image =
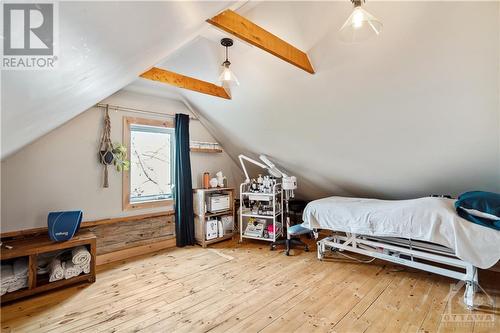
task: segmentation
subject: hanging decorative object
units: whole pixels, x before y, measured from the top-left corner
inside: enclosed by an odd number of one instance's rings
[[[109,115],[109,106],[106,104],[106,108],[104,120],[104,126],[103,133],[101,137],[100,145],[99,150],[100,161],[104,168],[104,173],[103,188],[109,188],[108,173],[108,166],[112,164],[114,160],[113,147],[111,140],[111,123]]]
[[[363,41],[379,35],[382,29],[383,25],[377,18],[362,8],[362,4],[365,3],[365,0],[351,0],[354,6],[354,10],[340,30],[340,38],[345,42],[354,43]]]
[[[223,38],[221,41],[221,46],[222,44],[225,48],[225,53],[226,57],[224,62],[221,65],[221,73],[218,80],[222,85],[223,86],[228,86],[232,84],[240,85],[238,80],[234,74],[229,68],[231,64],[229,60],[228,59],[228,47],[231,47],[233,44],[233,40],[229,38]]]

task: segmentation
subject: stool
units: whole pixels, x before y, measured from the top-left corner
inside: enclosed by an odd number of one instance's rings
[[[300,235],[311,234],[312,230],[306,228],[299,224],[291,226],[287,229],[287,238],[271,243],[270,248],[271,250],[275,250],[277,245],[285,244],[286,248],[285,255],[289,256],[290,249],[294,246],[292,245],[304,246],[304,251],[308,252],[309,250],[307,244],[300,240]]]

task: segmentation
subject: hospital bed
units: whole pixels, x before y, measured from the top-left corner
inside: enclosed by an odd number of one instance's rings
[[[453,278],[464,282],[466,286],[463,301],[468,308],[474,308],[474,295],[479,287],[477,268],[488,268],[496,264],[500,259],[500,232],[470,222],[459,217],[456,213],[452,199],[430,197],[411,200],[383,200],[339,197],[330,197],[310,202],[306,207],[303,214],[303,226],[313,230],[324,229],[332,231],[332,235],[318,241],[318,259],[322,260],[329,251],[349,251]]]

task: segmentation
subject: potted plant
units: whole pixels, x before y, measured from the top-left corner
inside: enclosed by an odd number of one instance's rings
[[[130,162],[127,158],[127,147],[120,143],[114,142],[112,152],[114,157],[113,162],[113,163],[115,167],[118,172],[124,171],[128,171],[130,166]]]

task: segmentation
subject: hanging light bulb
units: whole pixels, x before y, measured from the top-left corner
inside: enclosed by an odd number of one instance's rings
[[[383,26],[381,22],[376,18],[361,7],[363,0],[351,0],[354,6],[354,10],[340,30],[340,36],[343,41],[348,42],[359,42],[380,34]]]
[[[233,40],[229,38],[224,38],[221,40],[221,44],[225,47],[226,57],[225,61],[221,64],[221,72],[218,81],[222,84],[220,85],[227,86],[233,84],[239,85],[239,81],[238,80],[234,74],[230,69],[230,65],[231,65],[230,61],[228,59],[228,47],[231,47],[233,44]]]

